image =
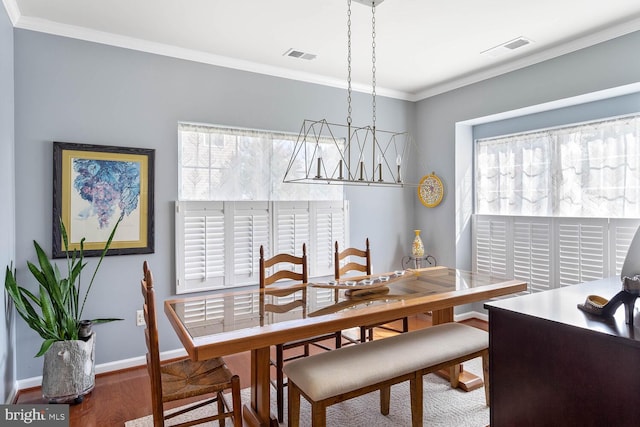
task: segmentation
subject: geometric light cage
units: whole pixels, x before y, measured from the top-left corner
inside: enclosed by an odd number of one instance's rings
[[[285,182],[380,186],[410,186],[403,177],[407,170],[407,164],[415,153],[408,132],[392,132],[375,129],[371,126],[360,127],[330,123],[324,119],[318,120],[304,120],[291,158],[284,177]]]

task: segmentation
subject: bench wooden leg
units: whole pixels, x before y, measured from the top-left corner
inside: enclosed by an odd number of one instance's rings
[[[300,391],[298,387],[293,383],[289,381],[288,388],[288,426],[293,427],[299,427],[300,409]]]
[[[422,375],[415,375],[410,381],[410,395],[411,405],[412,427],[421,427],[423,424],[423,380]]]
[[[483,353],[482,358],[483,373],[484,385],[486,405],[490,407],[490,396],[489,391],[490,391],[489,368],[489,357],[488,352]]]
[[[388,415],[390,411],[390,386],[385,386],[387,387],[382,387],[380,390],[380,411],[382,415]]]
[[[312,417],[312,427],[326,427],[326,408],[325,404],[313,402],[311,405]]]

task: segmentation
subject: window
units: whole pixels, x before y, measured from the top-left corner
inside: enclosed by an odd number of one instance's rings
[[[276,253],[289,253],[300,256],[303,242],[307,247],[309,277],[333,276],[333,247],[335,240],[342,246],[348,245],[348,203],[344,200],[342,186],[291,184],[283,184],[282,180],[297,136],[271,132],[181,124],[179,128],[180,156],[180,201],[176,202],[176,239],[177,293],[183,293],[259,284],[259,248],[264,245],[266,258]]]
[[[578,217],[640,218],[640,115],[567,127],[476,141],[476,213],[485,214]]]
[[[475,160],[475,188],[476,210],[473,220],[473,269],[486,273],[526,280],[533,291],[550,289],[619,274],[631,240],[640,221],[640,115],[619,118],[542,131],[476,141]]]
[[[283,179],[299,135],[266,131],[187,124],[179,124],[179,200],[250,200],[255,201],[340,200],[344,198],[342,185],[314,185],[283,183]],[[334,140],[320,138],[320,146],[326,145],[325,153],[333,152]]]

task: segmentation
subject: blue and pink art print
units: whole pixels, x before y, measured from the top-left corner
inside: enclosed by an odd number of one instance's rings
[[[154,150],[62,143],[55,142],[54,147],[54,166],[55,170],[54,191],[54,218],[61,218],[66,227],[71,247],[76,249],[82,239],[85,239],[85,251],[103,247],[115,225],[121,219],[111,247],[116,253],[153,253],[153,199],[152,195],[153,183],[153,162]],[[58,245],[61,237],[54,226],[54,257],[63,256]]]
[[[75,176],[73,183],[73,188],[82,200],[87,202],[85,207],[80,207],[75,213],[78,220],[95,220],[100,229],[110,229],[118,218],[130,216],[138,207],[140,194],[140,164],[136,162],[89,159],[73,159],[73,172]]]

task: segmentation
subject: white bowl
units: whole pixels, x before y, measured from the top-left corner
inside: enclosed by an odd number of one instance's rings
[[[389,276],[379,276],[378,279],[381,282],[385,282],[389,280]]]

